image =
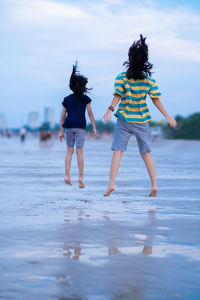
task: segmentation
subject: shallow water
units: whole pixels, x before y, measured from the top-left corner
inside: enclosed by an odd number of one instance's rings
[[[158,195],[154,200],[147,197],[150,185],[148,176],[140,156],[134,138],[130,141],[128,149],[122,160],[116,184],[116,191],[108,199],[102,196],[107,187],[110,162],[112,154],[110,148],[111,140],[87,140],[85,147],[85,177],[86,189],[78,190],[76,158],[73,158],[71,171],[72,187],[67,186],[63,183],[65,146],[54,140],[53,144],[41,147],[37,140],[27,140],[24,145],[15,139],[0,139],[0,171],[1,175],[0,188],[1,193],[0,210],[0,299],[57,299],[108,300],[128,299],[144,300],[180,299],[187,300],[200,299],[200,231],[200,142],[178,141],[170,141],[164,140],[152,143],[152,153],[156,163],[159,189]]]

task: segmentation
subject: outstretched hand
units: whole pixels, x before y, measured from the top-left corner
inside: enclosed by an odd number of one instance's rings
[[[111,111],[107,111],[105,115],[103,117],[104,121],[107,123],[111,121],[112,117]]]
[[[60,131],[59,134],[58,139],[59,137],[59,139],[61,143],[64,138],[64,132]]]
[[[176,128],[177,127],[177,123],[175,119],[169,116],[167,119],[167,120],[169,124],[172,128]]]
[[[94,138],[97,138],[98,137],[98,133],[96,129],[95,130],[94,128],[93,133]]]

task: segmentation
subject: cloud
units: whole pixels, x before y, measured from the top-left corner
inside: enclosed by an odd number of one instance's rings
[[[176,105],[179,112],[187,106],[186,113],[189,113],[187,99],[192,96],[198,102],[193,102],[190,108],[191,113],[195,110],[199,100],[197,87],[200,56],[200,16],[197,11],[188,8],[187,10],[180,7],[164,7],[162,0],[157,7],[158,1],[150,0],[133,1],[125,0],[79,0],[75,1],[69,0],[0,0],[0,16],[1,24],[0,28],[1,44],[0,77],[3,87],[0,92],[1,99],[5,98],[9,100],[4,102],[4,107],[12,105],[29,110],[31,106],[34,110],[45,105],[58,105],[61,94],[66,92],[66,81],[70,74],[72,64],[77,59],[79,60],[81,72],[89,77],[89,86],[93,87],[92,95],[96,100],[95,107],[97,116],[103,114],[103,106],[107,107],[108,95],[112,95],[113,80],[117,73],[121,71],[122,62],[126,59],[129,46],[142,32],[147,38],[147,43],[149,44],[151,60],[155,66],[159,66],[155,76],[161,85],[161,90],[164,90],[165,98],[171,111],[176,111]],[[180,91],[183,85],[188,85],[184,89],[185,105]],[[177,100],[181,96],[181,106],[178,100],[174,103],[174,94]],[[28,95],[30,101],[25,101]]]
[[[65,3],[58,3],[54,1],[36,0],[31,0],[27,1],[23,0],[18,0],[20,1],[12,1],[14,5],[15,6],[11,8],[13,16],[17,19],[21,21],[30,23],[31,22],[39,22],[39,24],[48,22],[48,26],[50,22],[51,24],[51,18],[81,19],[88,18],[89,16],[86,12],[78,6],[72,5]]]
[[[56,1],[42,0],[31,0],[27,1],[23,0],[12,0],[8,12],[8,14],[16,29],[22,27],[24,32],[28,31],[33,33],[32,39],[36,33],[42,49],[43,40],[48,43],[49,39],[56,41],[54,45],[55,49],[67,46],[70,51],[79,44],[80,50],[87,51],[118,51],[127,49],[128,45],[142,33],[147,36],[154,56],[161,59],[179,60],[186,61],[200,62],[200,43],[197,39],[200,33],[200,16],[196,13],[192,11],[179,9],[174,9],[162,10],[153,5],[154,1],[134,2],[129,2],[118,0],[109,0],[100,2],[84,1],[76,5],[72,2],[61,3]],[[190,30],[186,37],[184,33],[185,28],[185,23]],[[191,37],[190,32],[194,33],[192,39]],[[66,35],[66,41],[62,40]],[[113,13],[113,7],[115,8]]]
[[[193,41],[186,39],[184,40],[180,38],[171,36],[169,37],[168,35],[168,37],[152,39],[152,49],[153,49],[155,53],[157,53],[160,58],[164,58],[169,61],[169,60],[178,61],[191,62],[195,62],[200,63],[200,42],[198,41]]]

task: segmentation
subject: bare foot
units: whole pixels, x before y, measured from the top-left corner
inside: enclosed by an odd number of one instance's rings
[[[116,189],[114,188],[109,188],[105,194],[102,196],[106,197],[111,195],[110,194]]]
[[[66,184],[72,186],[71,180],[70,177],[66,176],[65,176],[64,180]]]
[[[149,197],[156,197],[157,195],[157,189],[156,188],[152,188],[149,194]]]
[[[85,186],[83,181],[84,180],[79,178],[78,180],[79,186],[79,188],[85,188]]]

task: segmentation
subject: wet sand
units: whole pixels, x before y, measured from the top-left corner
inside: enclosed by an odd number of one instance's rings
[[[67,299],[86,300],[158,300],[167,299],[196,300],[200,299],[200,162],[200,142],[176,141],[161,141],[152,143],[153,155],[156,163],[159,189],[158,196],[154,199],[148,197],[150,184],[143,162],[139,156],[136,143],[132,140],[122,160],[116,186],[116,191],[108,198],[102,196],[107,187],[111,155],[110,140],[100,141],[87,140],[85,151],[85,189],[78,189],[76,161],[73,157],[71,177],[73,186],[64,185],[64,165],[65,145],[56,142],[50,147],[39,147],[38,141],[31,140],[22,145],[16,140],[0,139],[0,170],[1,175],[0,188],[1,192],[0,213],[0,299],[53,299],[62,300]]]

